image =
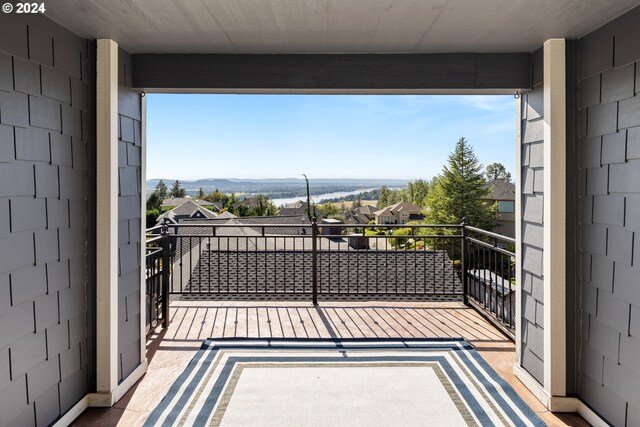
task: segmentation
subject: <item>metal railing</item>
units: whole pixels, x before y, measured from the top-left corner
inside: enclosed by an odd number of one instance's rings
[[[146,281],[145,285],[146,293],[146,327],[147,333],[151,332],[161,321],[165,329],[168,325],[169,311],[169,290],[170,264],[170,237],[166,232],[166,227],[157,227],[147,230],[146,251]],[[158,235],[152,234],[157,231],[161,233]]]
[[[513,338],[515,334],[515,307],[516,303],[515,280],[515,239],[495,233],[469,226],[465,226],[465,241],[467,287],[467,303],[482,312],[506,333]]]
[[[170,226],[172,266],[170,292],[177,294],[202,295],[308,295],[316,304],[318,297],[337,296],[399,296],[462,297],[464,293],[462,283],[450,256],[461,252],[462,238],[460,225],[374,225],[314,224],[281,225],[255,224],[251,225],[223,224],[213,226],[206,224],[180,224]],[[404,229],[404,235],[391,234],[398,229]]]
[[[162,264],[162,271],[167,277],[167,288],[161,295],[173,294],[213,298],[260,297],[269,299],[299,297],[308,297],[316,304],[319,298],[351,297],[371,299],[387,297],[408,299],[461,300],[491,315],[508,331],[514,330],[513,303],[506,304],[503,297],[514,293],[511,270],[506,271],[503,257],[511,257],[514,253],[499,247],[498,242],[514,243],[512,239],[462,224],[410,224],[396,225],[360,224],[257,224],[194,222],[164,225],[167,236],[157,236],[167,247],[163,254],[168,258]],[[162,231],[156,227],[150,233]],[[494,262],[486,261],[493,256]]]

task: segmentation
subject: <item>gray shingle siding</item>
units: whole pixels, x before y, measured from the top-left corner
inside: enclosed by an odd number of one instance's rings
[[[523,95],[520,100],[523,113],[521,119],[521,150],[522,154],[521,177],[522,211],[523,215],[522,228],[522,271],[523,290],[521,294],[523,311],[520,325],[522,336],[522,347],[521,364],[532,376],[542,383],[544,370],[543,353],[543,321],[542,316],[544,304],[543,277],[543,219],[544,199],[542,178],[544,170],[544,133],[543,88],[541,78],[537,85],[528,93]],[[542,54],[536,54],[534,68],[542,69]]]
[[[140,363],[140,270],[141,266],[140,253],[141,238],[140,234],[141,214],[141,173],[139,152],[141,134],[140,130],[142,117],[140,94],[130,88],[131,82],[131,62],[129,53],[119,49],[119,90],[118,94],[119,150],[119,216],[118,251],[119,255],[118,322],[119,338],[118,342],[119,364],[118,372],[120,381],[124,380]]]
[[[80,70],[86,68],[87,48],[85,41],[40,15],[23,16],[1,14],[0,19],[0,332],[0,425],[49,425],[88,392],[87,364],[86,307],[87,263],[85,249],[87,243],[86,150],[88,131],[83,133],[80,118],[87,113],[87,77],[80,77]],[[73,211],[73,221],[68,220]]]
[[[638,89],[640,50],[637,40],[640,35],[637,23],[640,19],[640,9],[635,9],[592,33],[580,40],[580,60],[578,90],[578,115],[586,118],[586,136],[582,135],[578,142],[579,162],[576,175],[585,180],[578,188],[578,205],[581,221],[579,225],[578,242],[580,253],[581,325],[579,369],[579,396],[607,421],[615,425],[637,425],[640,406],[637,389],[640,378],[640,365],[637,361],[640,341],[640,263],[634,255],[639,252],[640,220],[640,162],[637,158],[640,137],[640,97],[635,93]]]

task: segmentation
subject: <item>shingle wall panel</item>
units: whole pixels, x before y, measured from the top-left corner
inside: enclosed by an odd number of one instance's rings
[[[43,66],[41,69],[42,95],[68,104],[71,103],[71,93],[70,78],[68,74],[64,72],[51,68]]]
[[[535,168],[542,168],[544,165],[543,144],[539,142],[529,144],[529,166]]]
[[[622,300],[640,307],[640,266],[633,267],[626,265],[623,263],[615,263],[614,287],[613,285],[615,295]]]
[[[59,248],[58,230],[51,229],[49,230],[43,229],[45,230],[39,230],[34,233],[35,249],[35,264],[43,264],[60,259]]]
[[[61,131],[61,110],[60,103],[53,100],[42,97],[29,96],[29,121],[31,126],[57,131]]]
[[[629,315],[629,303],[618,298],[617,295],[612,294],[604,290],[598,290],[597,313],[596,318],[605,325],[617,331],[626,331],[628,327]]]
[[[14,131],[13,127],[0,124],[0,163],[9,162],[13,162],[15,158],[14,141]]]
[[[39,163],[35,165],[34,170],[35,168],[35,189],[36,197],[38,198],[59,197],[59,171],[58,167]]]
[[[28,405],[27,400],[26,380],[22,377],[8,383],[6,388],[0,391],[0,425],[9,425],[16,420],[18,424],[23,423],[22,425],[28,425],[29,420],[33,421],[33,409]],[[29,408],[32,411],[29,413]]]
[[[626,143],[627,137],[626,130],[625,130],[612,134],[603,136],[602,141],[602,164],[620,163],[624,163],[626,159]]]
[[[58,418],[60,416],[59,407],[58,387],[56,385],[51,387],[46,391],[40,394],[35,397],[33,403],[36,422],[36,425],[46,425],[49,420]]]
[[[57,393],[57,383],[59,379],[59,375],[58,362],[57,358],[51,358],[43,361],[29,370],[27,380],[30,397],[36,399],[52,387],[52,384]],[[58,402],[56,395],[56,407]]]
[[[630,336],[625,336],[623,335],[621,339],[620,346],[620,364],[632,369],[636,372],[640,372],[640,359],[637,354],[640,354],[640,339]]]
[[[595,168],[590,168],[586,170],[586,177],[587,181],[586,188],[586,195],[601,195],[608,194],[609,190],[609,165],[604,166]]]
[[[613,292],[614,262],[604,256],[593,253],[591,256],[591,277],[590,281],[591,285],[607,290],[609,292]]]
[[[69,106],[63,105],[61,107],[61,130],[63,134],[76,137],[82,137],[82,127],[81,110]]]
[[[585,376],[582,376],[579,392],[580,396],[590,407],[595,408],[599,415],[605,418],[610,424],[618,426],[625,426],[626,402],[620,397],[602,385]]]
[[[50,293],[54,293],[61,289],[68,288],[70,283],[69,280],[69,268],[67,260],[59,262],[58,261],[49,263],[46,264],[47,279],[47,283],[48,287]]]
[[[597,74],[582,81],[581,90],[578,97],[579,99],[579,104],[580,108],[588,107],[600,103],[601,89],[601,75]]]
[[[630,320],[629,335],[640,339],[640,306],[632,305],[630,311]]]
[[[21,232],[17,233],[10,233],[10,235],[3,239],[3,243],[0,247],[0,273],[7,272],[26,266],[33,265],[35,261],[34,256],[34,234],[31,232]]]
[[[618,124],[619,128],[627,128],[636,126],[640,126],[640,96],[635,96],[635,97],[627,99],[620,101],[619,106]]]
[[[593,197],[593,208],[589,210],[592,212],[593,216],[591,220],[595,223],[599,224],[620,226],[624,226],[625,214],[625,197],[618,195],[599,195]]]
[[[614,133],[617,131],[617,118],[618,116],[617,103],[611,104],[599,104],[589,107],[588,112],[588,122],[587,135],[591,137]]]
[[[65,228],[70,226],[69,215],[69,200],[62,200],[55,198],[46,198],[46,210],[47,228]]]
[[[30,230],[35,230],[45,228],[47,220],[46,213],[46,204],[45,199],[36,199],[32,197],[24,196],[26,197],[15,197],[10,200],[11,214],[11,231],[16,232]]]
[[[71,137],[67,136],[57,133],[52,132],[50,135],[51,155],[51,161],[52,165],[72,166],[72,156]]]
[[[42,294],[37,297],[34,302],[35,306],[34,313],[35,311],[35,326],[36,330],[43,330],[48,327],[57,323],[59,315],[58,299],[56,294]]]
[[[23,337],[33,333],[34,325],[33,306],[33,302],[30,301],[25,303],[15,306],[5,313],[0,320],[0,347],[8,351],[8,346]]]
[[[600,73],[613,67],[614,49],[614,34],[610,27],[604,26],[580,39],[579,48],[579,64],[578,68],[580,78],[583,79]]]
[[[0,52],[0,90],[12,91],[14,88],[13,69],[12,56],[5,53]]]
[[[7,237],[10,231],[10,214],[9,199],[5,198],[0,198],[0,238],[3,238]]]
[[[631,64],[620,68],[609,70],[602,73],[602,103],[611,103],[634,96],[635,64]]]
[[[616,193],[633,193],[640,194],[640,168],[640,160],[630,160],[623,164],[616,164],[610,165],[609,182],[609,191]]]
[[[607,232],[607,257],[618,263],[622,263],[630,266],[632,262],[633,246],[633,238],[634,234],[629,232],[621,227],[609,226]]]
[[[46,281],[46,272],[44,265],[31,266],[10,272],[11,282],[11,300],[13,306],[19,305],[25,302],[34,300],[40,295],[45,295],[47,290]]]
[[[627,159],[640,159],[640,127],[635,127],[627,130]]]
[[[49,134],[47,131],[34,128],[19,128],[15,128],[15,155],[17,160],[29,160],[46,162],[50,162],[50,153]]]
[[[640,46],[637,41],[638,33],[638,28],[637,24],[640,19],[640,10],[635,8],[620,17],[615,21],[615,25],[609,24],[613,29],[615,36],[615,48],[614,67],[620,67],[633,62],[640,58]]]
[[[39,96],[41,91],[40,80],[40,69],[38,63],[23,60],[15,57],[13,61],[14,77],[14,87],[17,92]]]
[[[27,163],[22,162],[13,164],[5,163],[0,163],[0,197],[23,196],[33,196],[35,187],[34,182],[33,165]]]
[[[11,366],[12,378],[16,378],[23,375],[31,368],[46,360],[46,342],[44,330],[34,333],[28,334],[10,345],[11,353]]]
[[[580,166],[584,168],[599,168],[602,164],[601,160],[602,148],[602,139],[601,135],[596,137],[588,138],[582,142],[582,148],[580,152]]]
[[[75,135],[72,139],[72,165],[74,169],[79,170],[87,170],[87,145],[85,141],[81,138]]]
[[[28,95],[17,92],[0,92],[0,123],[7,125],[11,125],[25,127],[29,126],[29,100]]]

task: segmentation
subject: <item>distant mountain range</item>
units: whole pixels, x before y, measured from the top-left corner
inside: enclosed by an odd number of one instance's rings
[[[180,180],[181,186],[191,195],[196,194],[201,187],[206,194],[217,189],[222,193],[266,194],[273,198],[284,197],[296,197],[306,194],[305,180],[296,178],[252,179],[240,179],[232,178],[226,179],[209,178],[194,180]],[[402,179],[309,179],[311,194],[322,194],[340,191],[352,191],[369,189],[384,186],[395,188],[407,186],[408,180]],[[152,191],[161,179],[147,179],[147,191]],[[171,188],[175,178],[162,178],[167,187]]]

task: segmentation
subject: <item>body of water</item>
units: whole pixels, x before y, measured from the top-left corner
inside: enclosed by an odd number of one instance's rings
[[[319,203],[325,199],[330,199],[360,194],[360,193],[373,190],[376,188],[371,188],[369,189],[361,189],[353,191],[343,191],[337,192],[327,193],[316,195],[312,195],[311,198],[313,203]],[[299,201],[299,200],[306,201],[306,196],[297,196],[299,197],[275,199],[272,199],[272,202],[278,207]]]

